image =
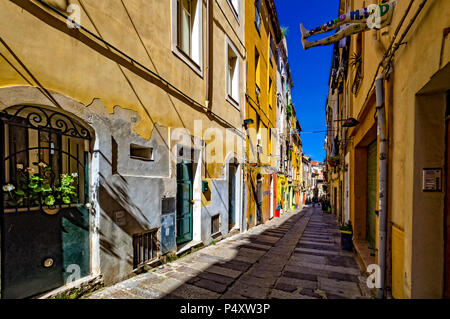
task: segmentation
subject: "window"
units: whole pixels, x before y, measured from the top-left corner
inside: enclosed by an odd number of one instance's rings
[[[111,164],[112,170],[112,174],[118,174],[118,145],[114,137],[111,137],[112,147],[112,166]]]
[[[133,234],[133,238],[132,242],[133,246],[133,268],[135,269],[148,263],[151,261],[156,259],[158,255],[157,228],[152,230],[137,234]]]
[[[269,92],[268,90],[269,96],[269,107],[272,108],[273,98],[273,83],[271,78],[269,76]]]
[[[238,106],[240,98],[239,97],[239,83],[240,79],[239,72],[239,60],[237,51],[227,38],[226,45],[226,72],[227,98],[231,99],[232,103]]]
[[[211,217],[211,234],[213,235],[217,234],[220,230],[220,214],[218,214],[216,215]]]
[[[255,25],[257,29],[258,33],[260,33],[261,19],[261,0],[255,0]]]
[[[354,69],[355,74],[352,86],[352,91],[355,96],[358,95],[362,80],[363,80],[363,47],[364,49],[363,42],[363,37],[361,33],[356,36],[356,46],[355,51],[350,58],[350,63],[351,65]]]
[[[270,39],[269,55],[270,59],[270,63],[272,64],[273,56],[273,39],[271,35],[269,35]]]
[[[178,11],[178,18],[177,16],[178,24],[178,47],[186,54],[190,57],[191,55],[192,28],[192,0],[179,0]]]
[[[229,4],[233,12],[233,13],[238,20],[239,22],[239,10],[240,0],[228,0],[228,4]]]
[[[153,148],[149,147],[142,146],[134,144],[130,144],[130,157],[134,159],[137,159],[145,161],[152,161],[153,159]]]
[[[202,7],[203,9],[202,1],[198,0],[172,0],[172,48],[175,54],[200,74],[202,70],[202,45],[203,47],[202,38]]]
[[[257,49],[255,49],[255,80],[257,92],[259,92],[261,84],[261,74],[260,59],[260,55]]]

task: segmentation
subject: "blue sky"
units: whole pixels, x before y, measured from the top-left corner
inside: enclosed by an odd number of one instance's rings
[[[301,136],[303,144],[303,152],[315,160],[323,161],[325,157],[324,142],[327,133],[306,134],[306,132],[326,130],[325,121],[325,107],[331,63],[333,45],[311,48],[305,51],[302,46],[301,41],[300,22],[308,29],[313,29],[337,17],[339,0],[322,0],[318,1],[304,0],[275,0],[280,25],[288,27],[287,39],[289,62],[294,85],[292,96],[297,116],[304,132]]]

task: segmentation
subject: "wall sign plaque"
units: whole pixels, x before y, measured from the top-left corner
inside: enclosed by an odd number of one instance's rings
[[[423,192],[441,192],[442,190],[442,168],[424,168],[423,171]]]

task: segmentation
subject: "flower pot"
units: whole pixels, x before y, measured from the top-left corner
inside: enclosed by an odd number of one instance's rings
[[[277,208],[275,211],[274,217],[278,217],[276,218],[280,217],[280,208]]]
[[[352,251],[353,249],[353,245],[352,241],[353,233],[350,231],[348,231],[340,230],[341,236],[341,248],[347,251]]]
[[[43,210],[46,214],[51,215],[56,215],[59,211],[60,210],[59,207],[54,208],[46,207],[48,208],[43,208]]]

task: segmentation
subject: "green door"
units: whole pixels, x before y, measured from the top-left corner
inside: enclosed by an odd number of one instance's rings
[[[367,165],[367,201],[366,224],[366,238],[368,242],[370,248],[375,248],[376,221],[376,216],[375,212],[376,210],[377,188],[377,143],[376,141],[368,146]]]
[[[177,165],[177,237],[176,242],[179,244],[193,240],[193,199],[192,176],[192,163],[185,161],[183,161]]]

